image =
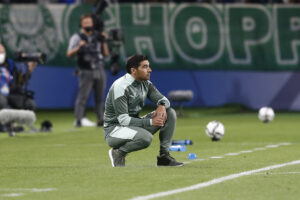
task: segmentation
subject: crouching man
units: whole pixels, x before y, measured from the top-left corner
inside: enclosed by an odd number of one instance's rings
[[[118,167],[125,166],[125,158],[127,154],[136,151],[147,148],[151,144],[153,136],[160,129],[159,137],[160,141],[160,154],[157,158],[157,166],[183,166],[184,164],[175,160],[169,153],[169,149],[174,133],[176,122],[176,114],[174,109],[170,108],[170,101],[160,93],[150,80],[151,68],[147,56],[141,55],[134,55],[129,57],[126,64],[126,69],[127,73],[123,76],[115,81],[112,85],[107,96],[105,104],[104,123],[104,129],[105,139],[107,143],[112,149],[109,150],[109,155],[113,167]],[[148,98],[157,105],[156,110],[142,117],[138,117],[140,112],[144,106],[146,98]]]

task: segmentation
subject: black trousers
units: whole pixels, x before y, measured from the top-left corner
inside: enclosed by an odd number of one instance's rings
[[[10,107],[15,109],[19,109],[34,110],[36,107],[36,105],[33,99],[30,98],[25,95],[21,94],[10,94],[9,96],[5,96],[0,94],[0,109],[6,108]]]

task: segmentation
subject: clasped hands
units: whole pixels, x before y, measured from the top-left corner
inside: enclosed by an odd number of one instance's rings
[[[159,127],[163,127],[167,119],[167,115],[165,106],[161,105],[159,105],[152,116],[152,125],[155,126]]]

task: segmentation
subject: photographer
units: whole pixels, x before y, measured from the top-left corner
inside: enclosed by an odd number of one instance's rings
[[[97,125],[102,127],[103,123],[103,116],[104,108],[103,103],[104,93],[106,86],[106,75],[105,68],[104,57],[109,56],[109,50],[108,46],[106,42],[106,33],[102,31],[94,30],[94,24],[93,17],[90,13],[85,15],[81,16],[80,22],[81,32],[75,34],[70,38],[69,45],[67,52],[67,57],[71,57],[76,55],[78,68],[76,72],[78,76],[79,80],[79,87],[77,97],[75,104],[75,114],[76,120],[75,125],[76,127],[87,126],[95,126],[95,124],[84,117],[85,111],[86,103],[90,95],[91,91],[93,87],[94,92],[95,102],[95,111],[97,115],[98,121]]]
[[[21,109],[34,110],[36,106],[33,98],[33,92],[28,91],[27,88],[23,88],[27,85],[28,80],[29,80],[32,73],[37,64],[36,62],[29,62],[25,63],[25,69],[22,70],[17,67],[12,59],[6,59],[6,51],[3,45],[0,42],[0,109],[9,107],[17,109]]]

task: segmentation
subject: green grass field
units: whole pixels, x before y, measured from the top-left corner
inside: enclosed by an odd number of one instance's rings
[[[150,147],[144,150],[130,154],[126,159],[126,168],[112,168],[108,155],[109,148],[104,141],[102,128],[73,128],[73,111],[37,111],[37,128],[43,120],[51,120],[54,125],[52,133],[19,133],[14,137],[10,137],[5,133],[0,133],[0,199],[45,200],[71,200],[128,199],[186,187],[230,175],[280,164],[285,164],[293,161],[300,160],[300,113],[277,113],[274,121],[268,124],[261,123],[257,118],[256,112],[240,111],[233,109],[219,108],[221,109],[185,109],[185,117],[178,120],[174,139],[191,139],[195,143],[187,148],[187,152],[171,152],[177,160],[187,162],[185,166],[180,168],[156,167],[156,158],[159,148],[158,132]],[[239,200],[243,199],[250,200],[275,200],[300,199],[300,163],[273,169],[267,170],[245,176],[238,177],[216,184],[211,184],[206,187],[157,198],[158,199],[172,199]],[[226,131],[224,138],[218,142],[213,142],[205,135],[205,125],[212,120],[219,120],[225,125]],[[188,160],[188,153],[196,153],[198,160]],[[95,115],[91,111],[86,114],[91,119],[95,119]]]

